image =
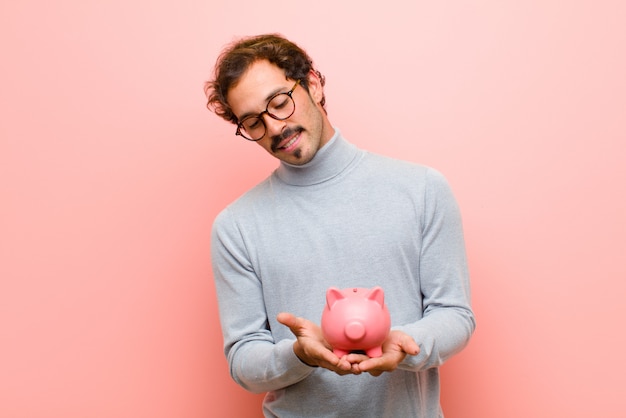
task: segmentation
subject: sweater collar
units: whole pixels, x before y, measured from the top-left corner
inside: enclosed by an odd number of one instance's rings
[[[276,169],[275,174],[279,179],[288,184],[298,186],[305,186],[312,185],[324,182],[336,176],[345,170],[355,159],[359,152],[358,148],[344,139],[339,130],[335,128],[335,133],[328,143],[319,150],[311,161],[303,165],[293,165],[281,161],[280,166]]]

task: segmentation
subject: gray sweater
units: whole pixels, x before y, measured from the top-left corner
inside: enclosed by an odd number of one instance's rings
[[[226,354],[233,380],[251,392],[267,392],[262,409],[267,417],[441,417],[438,366],[466,345],[476,325],[470,305],[470,290],[460,213],[447,182],[439,173],[427,167],[366,152],[347,142],[336,129],[334,138],[305,166],[293,166],[283,163],[265,180],[224,209],[215,220],[212,233],[212,260]],[[295,339],[289,329],[276,321],[277,313],[289,312],[319,324],[328,287],[373,287],[378,285],[384,289],[393,327],[410,334],[420,346],[420,354],[406,358],[396,371],[374,377],[368,374],[340,376],[326,369],[309,367],[295,356],[292,346]]]

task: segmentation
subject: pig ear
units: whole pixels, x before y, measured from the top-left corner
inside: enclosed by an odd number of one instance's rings
[[[341,291],[337,288],[335,287],[331,287],[327,290],[326,295],[326,299],[329,309],[333,304],[339,300],[344,299],[345,297]]]
[[[377,302],[381,307],[384,306],[384,292],[382,288],[378,286],[375,286],[370,292],[367,297],[367,299]]]

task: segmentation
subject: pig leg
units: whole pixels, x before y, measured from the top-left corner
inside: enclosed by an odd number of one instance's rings
[[[366,351],[367,356],[371,358],[380,357],[382,356],[382,347],[380,346],[376,346],[378,347],[374,347],[367,350]]]
[[[344,356],[345,355],[349,354],[351,352],[341,349],[337,348],[333,348],[333,352],[336,356],[340,358]]]

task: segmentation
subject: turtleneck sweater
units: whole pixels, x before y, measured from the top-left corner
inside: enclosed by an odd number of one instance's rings
[[[225,349],[231,375],[238,384],[251,392],[268,392],[262,405],[266,417],[443,417],[439,400],[439,366],[466,345],[475,327],[470,301],[469,281],[460,213],[448,183],[440,173],[428,167],[367,152],[350,143],[336,130],[333,137],[308,164],[297,166],[282,162],[270,176],[225,208],[215,219],[212,232],[211,255]],[[326,369],[310,367],[299,360],[292,349],[295,338],[288,328],[277,322],[277,313],[289,312],[319,324],[324,307],[326,290],[331,286],[341,288],[382,286],[393,328],[410,334],[420,346],[420,354],[406,357],[397,370],[374,377],[368,374],[340,376]]]

